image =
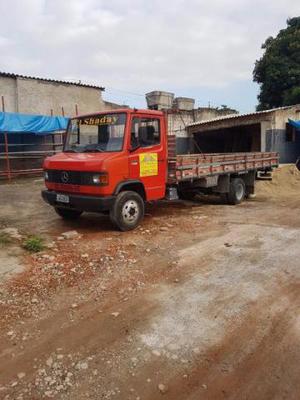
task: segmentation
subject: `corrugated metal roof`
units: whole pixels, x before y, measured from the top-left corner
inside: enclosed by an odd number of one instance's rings
[[[295,106],[287,106],[285,107],[281,107],[268,110],[260,111],[251,113],[239,114],[230,114],[225,116],[219,117],[213,119],[195,122],[187,125],[187,127],[190,127],[202,125],[211,124],[215,122],[222,121],[237,119],[241,119],[249,117],[256,116],[258,117],[267,114],[269,114],[275,111],[289,109]]]
[[[17,78],[29,79],[45,81],[47,82],[54,83],[64,84],[92,88],[98,89],[102,91],[106,90],[105,89],[104,87],[88,84],[84,84],[80,82],[71,82],[67,81],[59,80],[44,78],[29,76],[19,74],[3,72],[0,71],[0,77]]]

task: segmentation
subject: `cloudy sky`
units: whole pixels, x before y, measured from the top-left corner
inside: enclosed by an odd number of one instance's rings
[[[165,90],[175,92],[177,96],[194,96],[198,106],[227,104],[244,112],[254,110],[258,88],[252,81],[252,72],[255,60],[261,56],[261,44],[269,35],[276,35],[279,29],[284,28],[287,18],[300,15],[300,0],[107,0],[0,0],[0,13],[1,17],[0,32],[1,71],[59,79],[74,80],[102,85],[106,88],[105,99],[139,107],[144,106],[144,93],[153,90]]]

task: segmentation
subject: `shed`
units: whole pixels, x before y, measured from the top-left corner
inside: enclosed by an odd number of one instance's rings
[[[0,112],[0,177],[6,177],[10,179],[12,176],[35,173],[40,173],[42,170],[42,161],[46,155],[55,153],[62,147],[62,134],[65,130],[69,119],[64,117],[58,116],[33,115],[25,114]]]
[[[188,133],[192,140],[195,153],[196,152],[220,153],[227,152],[275,151],[280,153],[280,163],[294,163],[300,155],[300,132],[291,121],[296,121],[300,119],[300,105],[291,106],[240,115],[236,114],[204,121],[189,124],[187,128]]]

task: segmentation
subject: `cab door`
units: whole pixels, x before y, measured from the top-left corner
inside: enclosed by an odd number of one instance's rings
[[[165,197],[167,162],[165,130],[165,122],[163,117],[136,115],[132,115],[130,125],[129,163],[129,179],[137,180],[141,181],[144,185],[147,197],[147,200],[153,200]]]

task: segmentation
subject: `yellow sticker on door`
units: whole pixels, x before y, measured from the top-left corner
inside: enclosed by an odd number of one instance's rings
[[[158,157],[157,153],[142,153],[144,154],[139,154],[140,175],[140,177],[142,177],[153,176],[158,175]]]

